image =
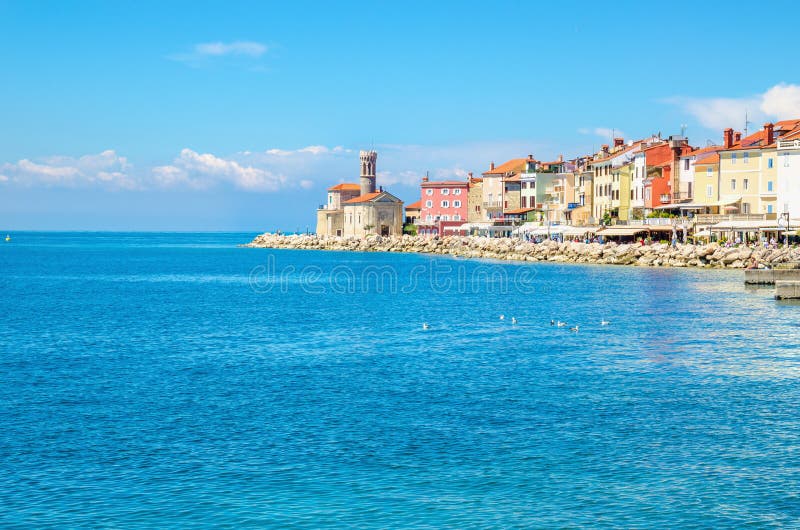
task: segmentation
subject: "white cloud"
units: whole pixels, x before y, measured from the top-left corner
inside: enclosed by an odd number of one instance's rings
[[[744,124],[745,118],[759,126],[761,121],[786,119],[800,117],[800,85],[781,83],[770,88],[761,94],[736,98],[728,97],[703,98],[681,97],[667,98],[664,102],[678,106],[686,113],[696,118],[702,126],[713,129],[723,129],[729,127],[738,127]]]
[[[761,104],[761,110],[771,117],[783,119],[788,119],[800,117],[800,85],[794,85],[782,83],[771,88],[764,93]]]
[[[258,168],[248,165],[243,165],[234,160],[221,158],[209,153],[201,154],[185,147],[174,161],[172,165],[153,167],[152,174],[158,184],[165,186],[172,186],[183,184],[196,189],[205,189],[210,188],[219,183],[226,182],[237,188],[248,191],[275,191],[281,188],[287,177],[262,168]]]
[[[244,55],[252,57],[259,57],[268,51],[268,47],[264,44],[250,41],[236,41],[228,43],[219,42],[201,43],[194,46],[195,54],[209,56],[240,55]]]
[[[139,188],[139,183],[129,175],[131,166],[126,158],[117,154],[114,150],[107,150],[97,154],[85,155],[78,158],[62,156],[49,157],[36,162],[26,159],[22,159],[15,163],[6,163],[1,166],[5,178],[0,181],[11,182],[23,185],[38,185],[76,187],[92,185],[101,185],[106,188],[129,189]]]
[[[314,185],[313,181],[306,179],[302,179],[300,182],[300,187],[304,189],[309,189],[313,187]]]
[[[625,138],[625,133],[621,130],[604,127],[600,127],[588,128],[584,127],[578,129],[578,133],[585,135],[595,135],[610,141],[613,138]]]
[[[267,71],[262,65],[253,65],[253,61],[257,60],[269,51],[269,47],[265,44],[251,41],[235,41],[226,43],[218,42],[199,43],[193,46],[190,51],[168,55],[167,59],[184,63],[193,67],[199,67],[207,65],[212,61],[227,57],[231,58],[240,57],[240,66],[246,66],[249,71]],[[241,65],[241,60],[247,62]]]

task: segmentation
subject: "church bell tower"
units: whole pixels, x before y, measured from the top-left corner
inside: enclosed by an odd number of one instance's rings
[[[360,150],[360,157],[361,166],[360,177],[360,190],[362,196],[376,191],[376,170],[377,152],[372,150],[368,151]]]

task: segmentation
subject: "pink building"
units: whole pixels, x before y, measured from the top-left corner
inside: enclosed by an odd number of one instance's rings
[[[429,181],[426,176],[421,183],[421,205],[420,218],[418,224],[418,234],[443,235],[446,227],[457,227],[467,222],[468,208],[468,181]]]

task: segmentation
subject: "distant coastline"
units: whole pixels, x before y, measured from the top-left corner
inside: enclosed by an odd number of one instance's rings
[[[374,252],[398,252],[448,255],[457,257],[494,259],[524,262],[549,262],[660,267],[721,268],[742,269],[755,265],[771,267],[779,264],[800,261],[800,249],[793,247],[764,248],[742,245],[729,247],[714,243],[704,245],[678,244],[674,246],[665,243],[645,244],[634,243],[630,244],[569,242],[546,241],[539,243],[507,238],[491,238],[471,236],[426,237],[422,236],[372,236],[364,238],[305,235],[287,235],[264,233],[243,246],[253,248],[264,248]]]

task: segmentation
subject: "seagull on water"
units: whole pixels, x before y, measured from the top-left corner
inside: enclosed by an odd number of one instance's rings
[[[563,327],[567,325],[567,322],[557,321],[557,327]]]
[[[512,317],[512,325],[516,325],[518,321],[517,320],[515,317]]]
[[[499,321],[500,319],[501,321],[505,319],[505,315],[503,314],[502,313],[499,317]]]
[[[422,329],[424,330],[428,330],[429,328],[429,327],[428,323],[423,323],[422,325]]]
[[[550,321],[550,325],[553,326],[555,325],[555,322],[552,318]]]
[[[606,319],[602,319],[600,324],[602,325],[600,326],[606,326],[610,325],[610,322],[605,320]]]
[[[577,325],[575,326],[570,328],[570,331],[577,333],[579,330],[579,326]]]

